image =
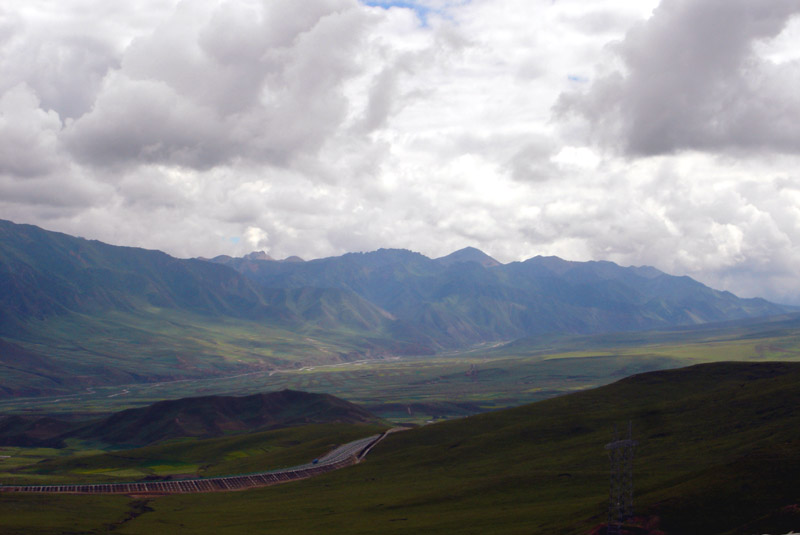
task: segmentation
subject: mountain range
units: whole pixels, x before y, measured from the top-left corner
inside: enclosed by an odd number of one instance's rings
[[[386,249],[307,261],[294,257],[279,262],[260,252],[240,258],[178,259],[159,251],[115,246],[0,220],[0,363],[9,379],[0,387],[0,395],[21,395],[63,391],[78,376],[82,386],[203,376],[304,361],[318,362],[386,355],[420,355],[547,334],[587,334],[658,329],[783,314],[795,309],[759,299],[741,299],[728,292],[714,290],[690,278],[671,276],[651,267],[622,267],[610,262],[578,262],[539,256],[505,265],[472,247],[435,259],[408,250]]]
[[[269,261],[251,257],[238,258],[218,257],[211,260],[234,268],[252,282],[266,288],[298,289],[307,288],[336,288],[358,296],[389,314],[395,322],[395,332],[406,334],[435,349],[462,347],[472,344],[550,333],[584,334],[642,330],[725,321],[785,313],[791,309],[759,299],[741,299],[730,293],[714,290],[688,277],[671,276],[651,267],[622,267],[610,262],[573,262],[554,257],[536,256],[525,261],[502,264],[477,249],[466,248],[441,258],[431,259],[412,251],[385,249],[297,263]]]

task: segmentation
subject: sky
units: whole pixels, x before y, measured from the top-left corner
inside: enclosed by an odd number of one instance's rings
[[[477,247],[504,263],[549,254],[576,261],[607,260],[623,265],[648,265],[741,295],[800,305],[800,2],[793,0],[271,0],[7,0],[0,4],[0,218],[115,244],[159,249],[179,257],[238,255],[261,249],[277,259],[295,255],[308,259],[382,248],[407,248],[436,258],[467,246]]]

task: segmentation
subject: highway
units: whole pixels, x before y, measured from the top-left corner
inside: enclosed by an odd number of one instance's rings
[[[208,478],[103,484],[48,485],[0,485],[0,492],[15,493],[106,494],[120,494],[136,496],[164,495],[171,494],[217,492],[242,490],[268,486],[303,479],[355,464],[361,461],[371,448],[395,429],[339,446],[314,462],[288,468],[265,472]]]

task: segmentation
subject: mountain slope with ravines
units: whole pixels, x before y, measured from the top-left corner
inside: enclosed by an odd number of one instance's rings
[[[538,257],[503,265],[475,248],[467,248],[436,260],[411,251],[382,249],[374,252],[350,254],[300,263],[277,262],[248,257],[233,259],[226,257],[225,262],[256,284],[275,288],[333,287],[351,291],[390,313],[416,331],[416,335],[440,349],[553,333],[586,334],[643,330],[709,323],[781,314],[792,309],[759,299],[741,299],[730,293],[712,289],[688,277],[671,276],[651,267],[622,267],[610,262],[572,262],[553,257]]]
[[[293,258],[278,262],[261,253],[240,258],[178,259],[159,251],[115,246],[0,220],[0,366],[4,375],[0,396],[58,394],[96,386],[205,377],[307,364],[399,355],[423,355],[546,334],[587,334],[654,329],[782,314],[793,309],[758,299],[741,299],[728,292],[716,291],[687,277],[674,277],[649,267],[622,267],[609,262],[569,262],[551,256],[504,264],[471,247],[435,260],[407,250],[387,249],[308,261]]]

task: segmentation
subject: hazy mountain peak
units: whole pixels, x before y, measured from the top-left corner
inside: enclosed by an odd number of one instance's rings
[[[486,267],[491,267],[501,265],[501,263],[478,249],[473,247],[465,247],[446,256],[435,259],[437,262],[443,265],[450,265],[458,263],[471,262],[476,262]]]
[[[576,270],[580,270],[584,272],[590,271],[601,278],[615,278],[632,274],[645,279],[655,279],[667,274],[654,267],[650,266],[636,266],[624,267],[612,262],[603,260],[599,261],[576,262],[562,259],[556,256],[536,256],[525,261],[524,263],[541,267],[554,274],[562,276],[569,272]]]
[[[259,260],[270,261],[275,260],[271,256],[267,255],[264,251],[254,251],[250,253],[243,256],[244,259],[251,260]]]
[[[541,269],[559,276],[564,274],[574,267],[575,262],[569,261],[556,256],[544,256],[538,255],[522,262],[523,264],[531,266],[536,266],[537,269]]]
[[[298,256],[294,256],[294,255],[286,258],[281,261],[284,262],[291,262],[289,263],[295,262],[293,263],[305,262],[305,260]]]
[[[644,278],[656,278],[666,274],[655,267],[650,266],[636,266],[631,268],[636,274]]]
[[[339,258],[348,262],[354,262],[369,269],[373,269],[389,265],[401,264],[410,265],[430,260],[421,254],[407,249],[386,248],[382,248],[374,251],[346,253],[340,257],[333,257],[326,259],[322,259],[322,261],[330,261],[336,258]]]
[[[225,264],[229,263],[235,259],[228,255],[219,255],[209,259],[203,257],[199,257],[196,259],[218,263]]]

